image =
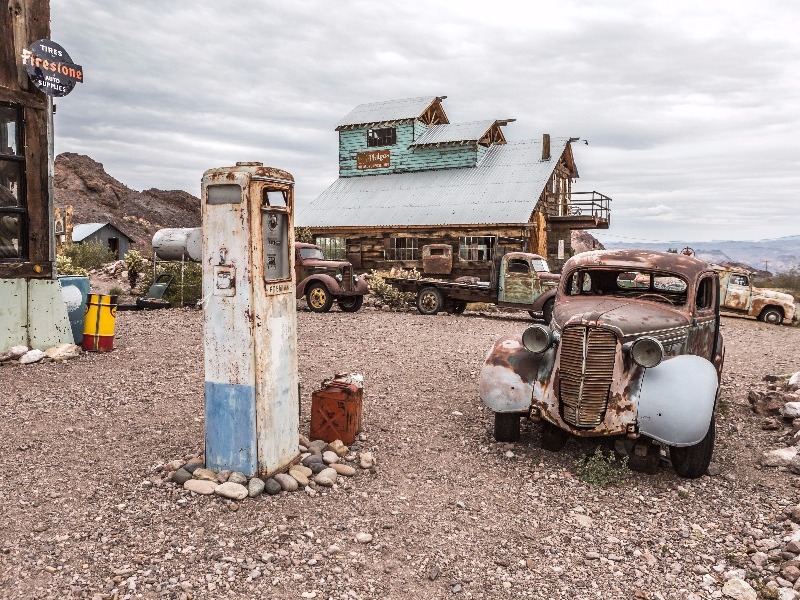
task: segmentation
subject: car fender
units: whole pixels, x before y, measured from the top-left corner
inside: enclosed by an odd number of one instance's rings
[[[342,291],[338,281],[335,280],[332,276],[325,274],[315,274],[307,277],[297,284],[296,289],[296,298],[302,298],[307,288],[312,284],[316,282],[320,282],[324,284],[332,295],[335,296],[340,295]]]
[[[702,357],[691,355],[682,355],[665,360],[657,366],[646,370],[641,383],[638,405],[638,425],[640,433],[671,446],[690,446],[698,443],[705,437],[713,416],[719,386],[717,371],[713,363]]]
[[[536,380],[542,355],[536,355],[524,348],[521,334],[513,334],[499,338],[488,353],[480,374],[479,393],[484,404],[494,412],[502,413],[513,412],[527,412],[530,408],[534,385]]]
[[[545,303],[552,298],[556,297],[556,289],[551,289],[545,291],[537,297],[534,301],[533,305],[532,310],[536,312],[542,312]]]

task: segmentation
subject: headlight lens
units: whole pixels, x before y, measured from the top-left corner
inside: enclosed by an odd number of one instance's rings
[[[339,273],[335,275],[335,279],[339,282],[342,282],[343,280],[342,274],[340,273]]]
[[[537,324],[529,327],[523,332],[522,339],[523,346],[530,351],[537,354],[542,353],[550,347],[553,339],[551,330],[547,326]]]
[[[653,337],[644,337],[635,341],[630,348],[631,356],[636,363],[645,368],[652,368],[658,365],[663,358],[664,353],[664,349],[661,343]]]

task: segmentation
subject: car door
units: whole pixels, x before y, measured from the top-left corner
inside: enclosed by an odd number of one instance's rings
[[[699,278],[697,283],[694,301],[693,317],[691,322],[687,341],[688,345],[686,352],[714,361],[715,347],[719,323],[717,305],[718,286],[717,279],[713,273],[706,273]]]
[[[501,267],[501,279],[498,300],[501,302],[521,304],[530,304],[539,293],[539,279],[528,258],[512,255],[503,256]]]
[[[725,297],[723,301],[723,306],[730,309],[740,311],[745,311],[748,309],[751,292],[749,278],[746,274],[733,272],[729,276]]]

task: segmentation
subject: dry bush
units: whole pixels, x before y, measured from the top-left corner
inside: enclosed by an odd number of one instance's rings
[[[416,269],[408,270],[393,270],[390,272],[372,270],[368,276],[370,293],[374,299],[385,305],[398,308],[402,308],[413,307],[415,304],[416,294],[412,292],[402,292],[387,282],[386,278],[392,277],[414,279],[420,279],[421,275]]]

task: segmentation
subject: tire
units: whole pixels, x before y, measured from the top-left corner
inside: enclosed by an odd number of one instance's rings
[[[555,303],[553,298],[546,301],[543,307],[543,314],[544,324],[549,326],[553,316],[554,307],[554,303]]]
[[[317,282],[311,285],[306,291],[306,299],[308,307],[312,312],[321,313],[328,312],[333,304],[333,297],[325,285],[321,283]]]
[[[345,297],[341,297],[337,298],[337,303],[339,307],[343,312],[347,312],[352,313],[357,312],[362,307],[363,303],[363,296],[349,296]]]
[[[782,312],[778,309],[773,307],[768,307],[763,310],[759,316],[759,320],[771,324],[780,325],[783,321],[783,316]]]
[[[436,287],[425,287],[418,292],[416,302],[417,309],[421,314],[428,315],[435,315],[444,307],[444,301],[441,293]]]
[[[462,300],[453,300],[451,306],[450,313],[458,315],[463,314],[467,306],[467,302]]]
[[[674,470],[680,477],[694,479],[703,476],[706,472],[711,461],[714,446],[715,436],[715,426],[714,417],[713,417],[705,437],[698,443],[692,446],[682,447],[670,447],[670,457]]]
[[[520,440],[520,413],[495,413],[494,436],[496,441],[501,442],[514,442]]]
[[[546,421],[542,421],[541,438],[541,447],[547,451],[556,452],[560,451],[565,445],[569,438],[569,433]]]

